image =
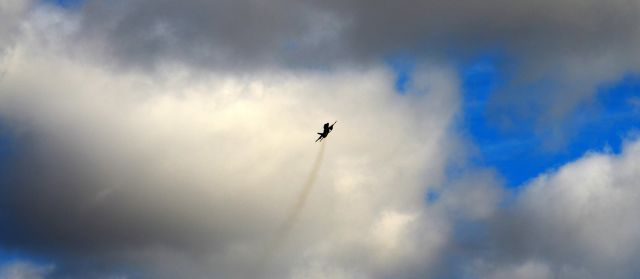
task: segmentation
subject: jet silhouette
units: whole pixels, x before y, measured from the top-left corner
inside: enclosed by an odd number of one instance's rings
[[[321,141],[328,136],[328,134],[332,131],[333,127],[337,122],[337,121],[330,125],[328,124],[330,123],[325,123],[323,128],[323,132],[319,133],[316,133],[320,135],[316,142]]]

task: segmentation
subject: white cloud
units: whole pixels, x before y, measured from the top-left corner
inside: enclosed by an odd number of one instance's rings
[[[15,38],[19,31],[21,23],[27,11],[29,1],[25,0],[4,0],[0,2],[0,82],[4,74],[4,70],[2,66],[5,62],[5,56],[12,46]]]
[[[540,248],[542,254],[568,264],[574,263],[600,275],[607,274],[612,270],[616,270],[610,278],[627,278],[636,272],[633,262],[640,252],[640,219],[636,213],[640,209],[637,202],[640,197],[639,170],[640,141],[633,141],[628,143],[621,155],[591,153],[580,159],[564,166],[556,172],[541,176],[529,186],[523,196],[522,204],[523,210],[530,221],[534,221],[536,225],[531,227],[535,242]]]
[[[471,274],[485,278],[634,278],[639,271],[636,263],[640,252],[640,219],[636,213],[640,208],[637,201],[640,197],[639,170],[640,140],[635,139],[628,141],[621,154],[591,152],[576,160],[540,176],[522,189],[511,205],[497,212],[487,224],[490,228],[490,236],[481,239],[484,249],[471,252],[469,258],[473,264],[467,266]]]
[[[444,183],[443,170],[456,141],[451,128],[457,106],[457,82],[446,69],[422,69],[423,76],[405,96],[395,93],[392,74],[380,66],[361,70],[341,69],[332,72],[277,69],[243,76],[203,73],[176,66],[166,68],[160,73],[118,73],[94,63],[90,57],[68,55],[63,40],[42,41],[48,37],[64,38],[66,30],[54,26],[74,26],[53,15],[46,21],[60,24],[29,23],[8,59],[7,73],[0,87],[0,116],[15,130],[21,146],[5,204],[14,228],[2,241],[7,245],[55,257],[62,254],[103,265],[142,267],[151,278],[178,278],[317,277],[374,278],[431,269],[447,239],[448,223],[441,211],[427,208],[423,200],[427,186]],[[302,187],[319,145],[312,142],[324,122],[339,120],[330,138],[317,182],[296,225],[262,270],[256,271],[259,259]]]

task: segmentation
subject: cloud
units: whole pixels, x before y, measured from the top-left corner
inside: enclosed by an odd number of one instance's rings
[[[499,46],[514,52],[523,60],[541,65],[555,62],[550,60],[536,60],[541,56],[579,63],[589,63],[585,58],[615,62],[623,62],[621,54],[628,54],[638,42],[636,29],[638,4],[622,0],[609,2],[564,0],[558,1],[517,2],[501,0],[490,0],[460,3],[446,3],[439,1],[420,1],[408,0],[391,3],[356,0],[342,1],[310,1],[306,2],[279,0],[273,1],[184,1],[180,2],[138,0],[125,3],[110,3],[87,0],[79,12],[82,16],[84,36],[103,37],[112,41],[114,51],[135,62],[142,60],[157,60],[193,57],[188,61],[200,61],[202,57],[215,57],[217,53],[227,53],[235,60],[261,60],[267,57],[290,58],[323,58],[324,53],[334,51],[334,57],[341,59],[376,59],[398,50],[413,50],[419,53],[430,52],[442,54],[448,48],[471,50]]]
[[[28,11],[28,1],[24,0],[8,0],[0,3],[0,65],[4,64],[4,58],[6,53],[12,45],[16,36],[19,34],[19,29],[21,21],[24,19]],[[4,73],[3,69],[0,66],[0,81]]]
[[[508,129],[523,121],[533,123],[538,135],[549,138],[547,145],[552,148],[562,147],[572,132],[565,121],[577,107],[592,100],[598,85],[616,80],[622,75],[640,70],[640,58],[635,51],[640,45],[640,34],[637,29],[640,9],[636,1],[617,0],[611,1],[547,0],[531,2],[525,1],[492,0],[457,2],[407,0],[394,2],[353,0],[343,1],[297,1],[283,0],[261,1],[246,0],[236,1],[166,1],[135,0],[121,3],[89,0],[68,12],[66,16],[76,18],[78,27],[68,51],[93,53],[94,59],[122,70],[157,70],[176,63],[209,71],[242,73],[267,70],[275,65],[292,69],[309,68],[369,67],[398,54],[408,54],[420,64],[432,62],[454,64],[464,63],[474,56],[488,51],[502,53],[506,58],[500,66],[505,82],[492,96],[488,108],[493,124]]]
[[[51,273],[54,268],[53,266],[48,266],[36,265],[31,263],[25,262],[11,262],[0,265],[0,278],[5,279],[42,279],[47,278],[46,276]]]
[[[484,52],[500,53],[504,59],[498,64],[502,83],[490,97],[487,112],[494,125],[506,128],[517,127],[521,122],[532,123],[538,135],[548,138],[550,147],[561,147],[571,133],[570,125],[564,121],[578,106],[592,101],[598,85],[619,79],[622,75],[640,70],[640,58],[635,51],[640,42],[640,34],[635,26],[639,23],[640,4],[636,1],[579,1],[574,0],[550,1],[521,1],[493,0],[454,2],[409,0],[390,3],[383,1],[350,0],[346,1],[317,1],[313,3],[332,14],[343,23],[337,45],[344,46],[345,56],[373,60],[395,53],[413,53],[417,60],[459,62]]]
[[[17,145],[8,184],[1,188],[0,206],[4,215],[0,236],[1,246],[50,259],[60,265],[53,277],[95,278],[132,269],[145,278],[275,278],[302,276],[359,275],[371,278],[397,274],[406,277],[436,265],[450,225],[441,212],[429,209],[423,201],[427,186],[443,184],[445,167],[457,139],[451,134],[458,100],[455,80],[447,69],[422,69],[423,77],[404,96],[394,92],[392,73],[380,66],[362,70],[302,71],[274,68],[270,72],[245,76],[206,74],[175,66],[162,73],[119,73],[83,57],[70,55],[64,47],[65,40],[47,40],[48,36],[64,39],[64,18],[54,16],[25,25],[21,39],[8,57],[7,73],[0,87],[0,116],[15,135]],[[316,184],[286,241],[263,270],[253,269],[304,185],[319,146],[312,141],[324,122],[339,120],[328,142]]]
[[[477,241],[486,243],[483,248],[472,253],[469,268],[484,278],[633,278],[638,272],[635,262],[640,252],[638,228],[640,221],[634,212],[638,210],[637,199],[640,193],[637,181],[640,144],[639,140],[630,140],[620,155],[592,152],[575,161],[540,176],[529,184],[524,186],[512,205],[494,215],[485,224],[488,228],[489,234]]]
[[[635,182],[638,168],[637,160],[640,150],[640,145],[636,142],[631,142],[626,146],[624,151],[619,157],[609,154],[588,154],[583,158],[564,167],[554,174],[540,177],[528,188],[523,200],[523,209],[529,219],[537,220],[537,225],[534,229],[535,243],[545,248],[547,254],[558,262],[577,263],[581,267],[590,269],[597,275],[607,274],[612,278],[629,278],[638,272],[631,262],[640,252],[640,247],[636,244],[640,238],[638,233],[639,219],[633,214],[637,206],[636,200],[640,194],[640,190]]]
[[[27,13],[30,2],[25,0],[7,0],[0,3],[0,15],[2,15],[0,31],[0,41],[4,45],[9,43],[16,34],[18,30],[18,26],[20,22],[24,17]]]
[[[541,279],[556,278],[552,277],[552,273],[547,265],[537,262],[533,261],[529,261],[519,265],[509,266],[504,267],[492,270],[490,267],[479,265],[475,268],[484,269],[482,273],[482,278],[501,279],[513,278],[518,279]]]

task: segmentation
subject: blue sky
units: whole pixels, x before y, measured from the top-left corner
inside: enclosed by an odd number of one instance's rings
[[[463,101],[461,110],[462,116],[460,128],[478,149],[471,159],[476,166],[495,168],[505,178],[507,187],[516,188],[539,175],[557,168],[582,156],[588,152],[610,152],[614,154],[619,153],[625,140],[632,138],[640,125],[640,76],[629,73],[612,82],[601,85],[593,89],[595,96],[593,101],[580,105],[557,124],[561,127],[566,127],[562,142],[557,146],[549,148],[550,142],[557,140],[548,134],[537,132],[538,119],[534,117],[522,117],[515,111],[500,111],[513,121],[509,127],[501,126],[495,118],[490,116],[492,108],[490,102],[492,97],[505,87],[512,74],[505,65],[514,64],[502,51],[491,51],[467,60],[458,67],[458,72],[462,85]],[[403,95],[411,81],[413,72],[418,62],[414,56],[405,53],[391,56],[386,62],[396,75],[395,88]],[[542,93],[547,88],[543,82],[529,89],[533,95]]]
[[[640,78],[632,74],[627,75],[612,83],[597,87],[595,101],[579,106],[558,124],[569,127],[560,148],[545,148],[545,144],[553,139],[547,135],[535,132],[536,119],[516,118],[512,128],[503,128],[489,117],[488,99],[502,87],[509,73],[501,69],[500,64],[505,58],[494,55],[481,56],[462,67],[459,72],[462,79],[464,95],[463,114],[463,127],[479,150],[479,156],[475,160],[478,165],[496,168],[506,179],[509,187],[517,187],[540,174],[581,157],[587,151],[607,151],[615,153],[620,152],[624,140],[637,129],[640,117],[636,100],[640,95]]]

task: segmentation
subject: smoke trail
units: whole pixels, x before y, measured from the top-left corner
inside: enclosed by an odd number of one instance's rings
[[[298,196],[293,207],[289,211],[286,218],[276,232],[276,233],[268,245],[262,260],[262,264],[276,252],[288,235],[295,224],[304,206],[317,178],[317,175],[321,166],[323,159],[325,147],[325,140],[321,144],[321,145],[312,168],[301,191]]]

